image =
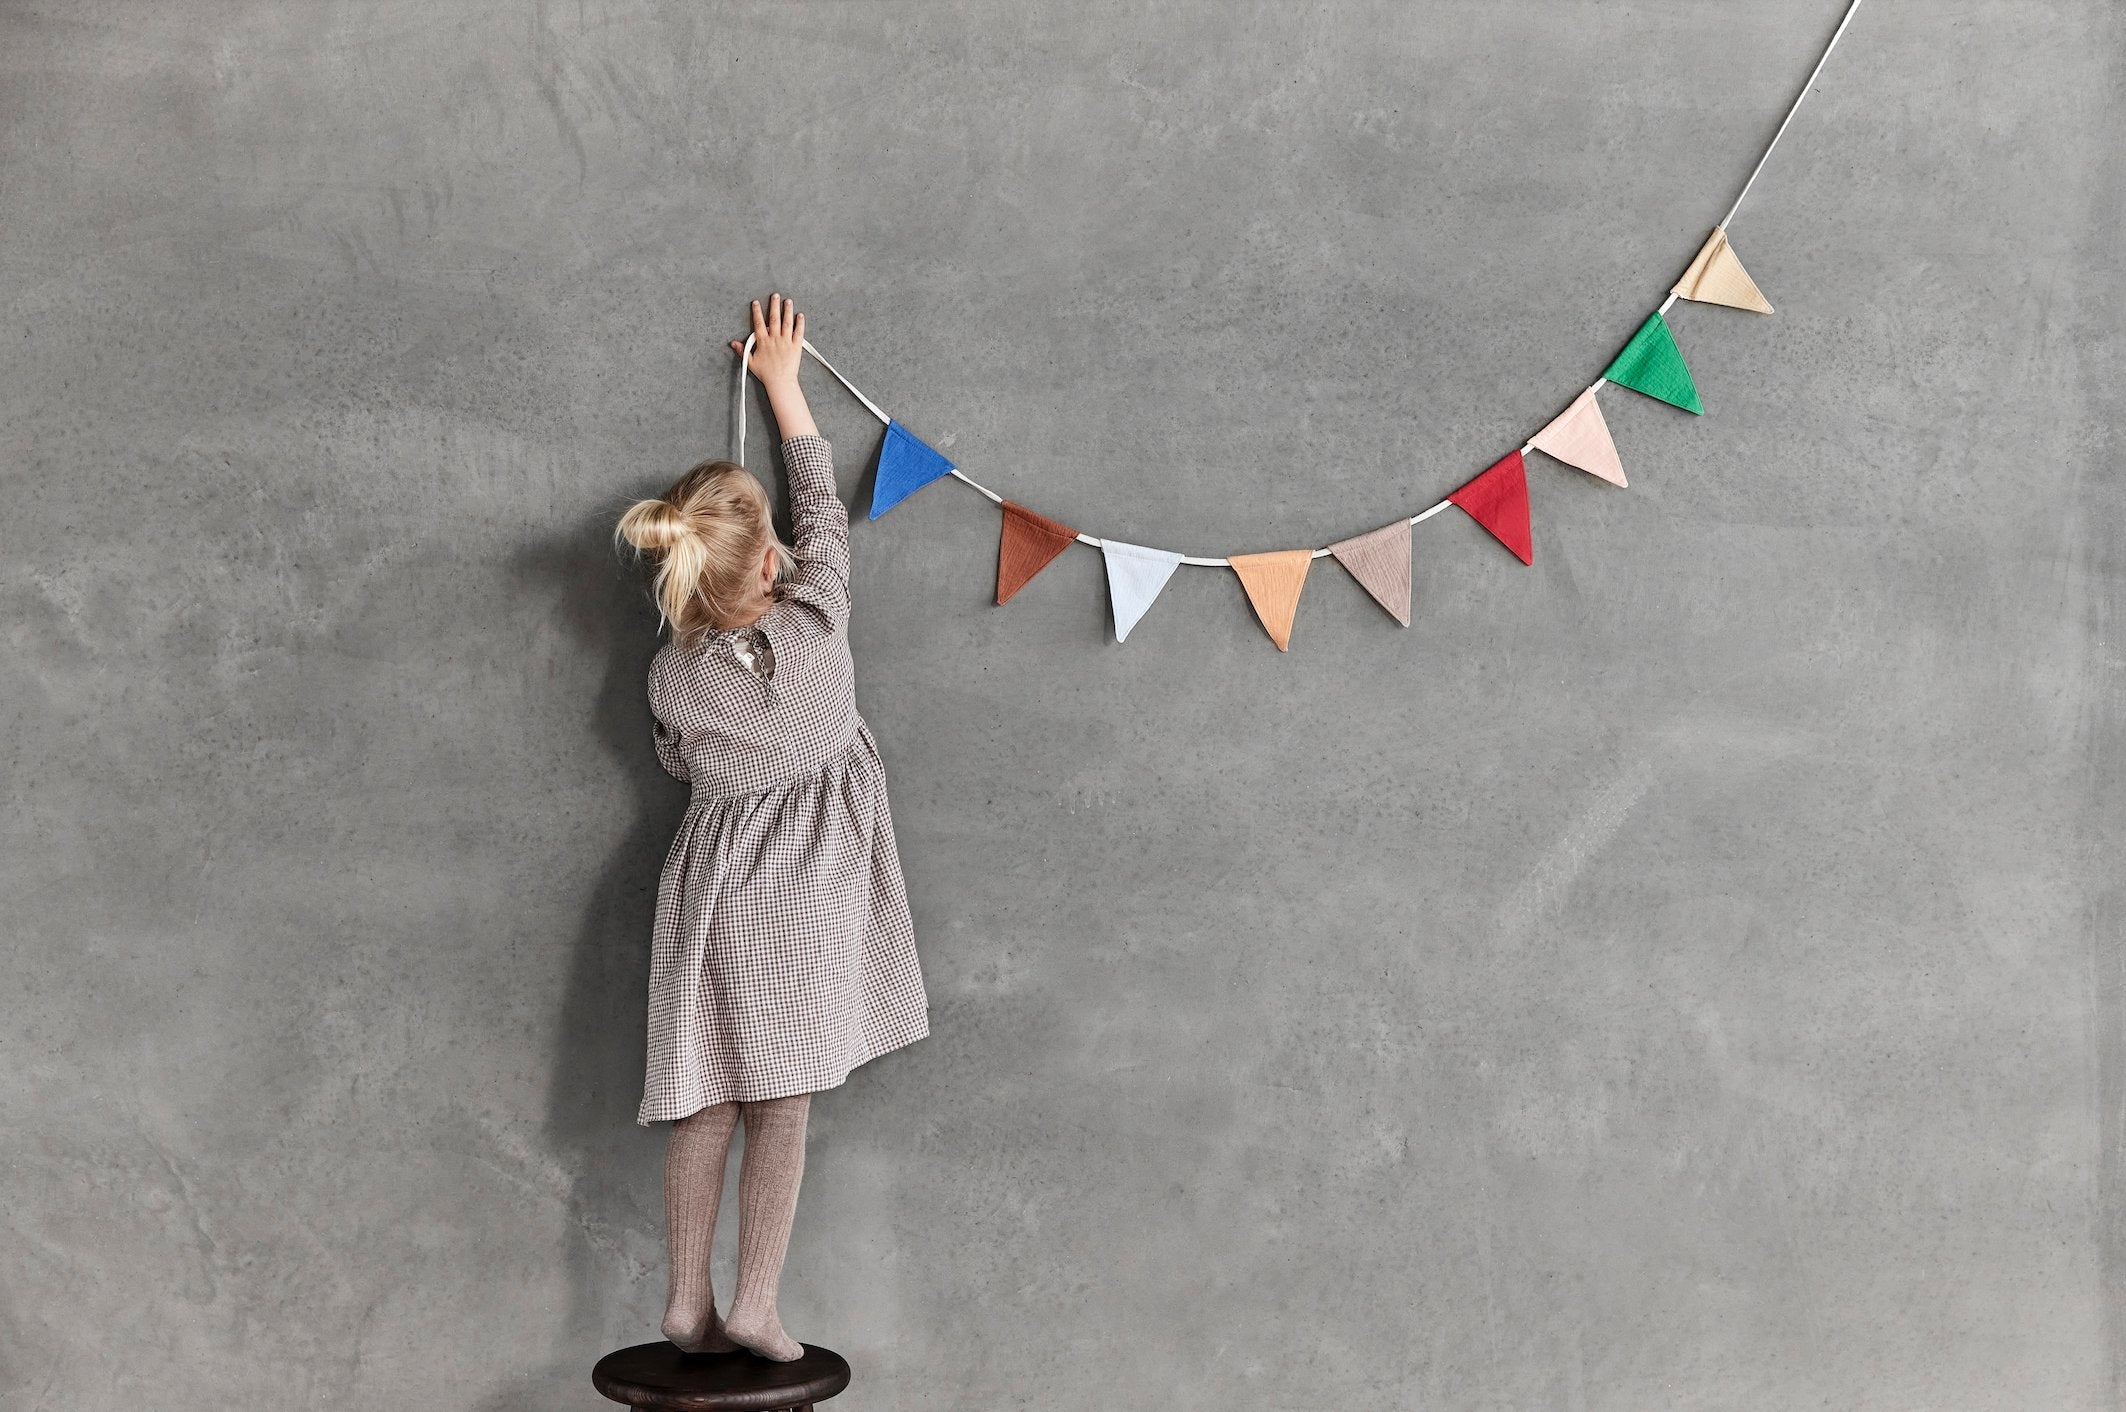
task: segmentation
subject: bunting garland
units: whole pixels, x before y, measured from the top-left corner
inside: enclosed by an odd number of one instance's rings
[[[915,491],[955,471],[953,464],[940,453],[908,432],[899,422],[889,419],[878,457],[869,519],[876,520]]]
[[[1452,506],[1464,511],[1526,565],[1534,560],[1525,453],[1533,449],[1621,488],[1628,485],[1623,465],[1596,396],[1605,383],[1614,383],[1696,415],[1704,414],[1697,387],[1665,315],[1678,299],[1770,315],[1772,308],[1731,245],[1728,228],[1862,2],[1850,0],[1844,15],[1729,212],[1712,230],[1660,306],[1647,316],[1599,378],[1520,448],[1508,453],[1436,504],[1412,516],[1321,548],[1200,557],[1088,535],[1003,497],[975,481],[864,395],[808,342],[802,346],[884,425],[868,518],[876,520],[920,489],[949,475],[978,490],[1001,508],[995,603],[1004,605],[1075,541],[1102,551],[1117,643],[1127,639],[1180,565],[1228,567],[1235,573],[1264,630],[1280,650],[1286,652],[1311,560],[1332,555],[1388,613],[1406,628],[1412,622],[1412,527]],[[746,338],[738,371],[737,457],[743,463],[745,447],[745,380],[754,339]]]
[[[996,593],[996,605],[1003,606],[1027,583],[1077,539],[1077,531],[1010,501],[1001,504],[1002,511]]]
[[[1302,549],[1231,556],[1230,562],[1263,626],[1280,651],[1287,651],[1298,603],[1313,556],[1312,551]]]
[[[1515,450],[1499,460],[1479,476],[1450,494],[1449,501],[1464,510],[1527,565],[1533,562],[1531,518],[1522,452]]]
[[[1108,580],[1117,643],[1125,641],[1129,633],[1142,618],[1182,560],[1182,555],[1108,539],[1101,544]]]
[[[1773,313],[1772,307],[1743,267],[1728,242],[1724,228],[1715,228],[1671,293],[1698,302],[1714,303],[1766,314]]]
[[[1329,550],[1361,586],[1405,628],[1411,625],[1412,565],[1412,525],[1409,519],[1401,519],[1373,531],[1329,545]]]
[[[1627,486],[1624,470],[1598,403],[1596,390],[1591,388],[1582,392],[1568,408],[1531,439],[1530,446],[1564,463],[1595,475],[1620,487]]]
[[[1651,314],[1603,373],[1603,379],[1635,390],[1695,414],[1703,412],[1693,381],[1666,321],[1660,312]]]

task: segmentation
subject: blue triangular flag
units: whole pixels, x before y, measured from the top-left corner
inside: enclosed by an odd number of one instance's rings
[[[1179,554],[1107,539],[1101,544],[1108,577],[1117,642],[1123,641],[1156,599],[1182,558]]]
[[[897,421],[889,420],[879,454],[869,518],[874,521],[912,493],[955,469],[952,463],[940,453],[916,437]]]

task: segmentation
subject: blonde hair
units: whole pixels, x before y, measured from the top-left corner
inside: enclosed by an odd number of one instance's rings
[[[622,514],[615,529],[616,544],[625,543],[656,565],[650,592],[676,642],[690,646],[755,597],[762,558],[772,545],[777,559],[775,578],[778,585],[794,570],[794,553],[775,535],[767,492],[755,476],[735,461],[713,460],[694,466],[660,497],[638,501]]]

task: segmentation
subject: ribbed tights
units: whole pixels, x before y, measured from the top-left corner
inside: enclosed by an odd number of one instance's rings
[[[782,1330],[777,1307],[779,1284],[792,1226],[802,1171],[810,1094],[802,1094],[759,1102],[716,1104],[674,1123],[669,1137],[666,1166],[666,1213],[670,1270],[664,1335],[687,1352],[727,1351],[740,1345],[777,1362],[801,1358],[803,1348]],[[727,1319],[717,1317],[710,1273],[710,1254],[730,1139],[742,1112],[746,1131],[740,1174],[738,1288]]]

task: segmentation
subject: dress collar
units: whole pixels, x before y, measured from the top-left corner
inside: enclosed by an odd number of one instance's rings
[[[783,610],[790,600],[779,597],[753,623],[737,628],[711,628],[710,635],[712,642],[730,652],[739,667],[773,693],[777,679],[783,675],[790,659],[786,649],[795,639]],[[733,640],[757,629],[767,638],[773,662],[773,673],[764,679],[744,665],[732,645]]]

